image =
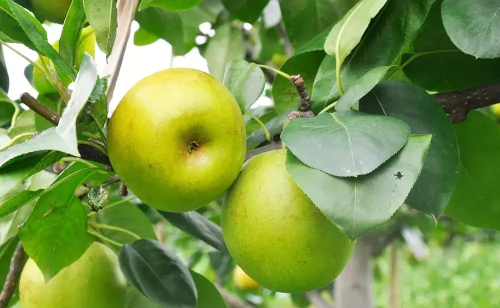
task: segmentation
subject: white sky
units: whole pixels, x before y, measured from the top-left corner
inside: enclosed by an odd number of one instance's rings
[[[111,105],[111,111],[115,108],[118,103],[130,88],[143,78],[153,73],[172,67],[180,67],[193,68],[208,72],[206,60],[200,55],[197,49],[194,49],[185,56],[172,58],[172,49],[170,45],[162,39],[152,44],[145,46],[135,46],[133,42],[134,34],[140,26],[134,21],[132,25],[132,29],[121,70],[117,83]],[[10,86],[8,95],[12,99],[18,99],[22,93],[28,92],[36,97],[37,93],[35,89],[29,84],[24,75],[24,68],[30,63],[7,48],[3,48],[5,60],[9,74],[10,80]],[[45,25],[50,43],[52,43],[59,38],[62,29],[62,25],[55,24]],[[105,54],[96,47],[96,60],[99,74],[102,75],[106,64]],[[19,44],[12,44],[12,46],[29,58],[34,61],[38,58],[37,53]]]

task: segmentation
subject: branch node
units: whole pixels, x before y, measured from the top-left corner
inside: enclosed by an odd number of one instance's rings
[[[290,80],[295,87],[296,87],[299,97],[299,110],[302,112],[306,112],[311,111],[311,100],[309,94],[306,89],[305,85],[305,81],[300,74],[298,75],[291,75]]]

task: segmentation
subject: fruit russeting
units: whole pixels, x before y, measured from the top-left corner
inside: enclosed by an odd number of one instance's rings
[[[222,214],[222,226],[224,238],[230,253],[236,262],[247,274],[264,287],[279,292],[304,292],[320,288],[333,281],[344,268],[355,246],[334,224],[330,222],[295,183],[285,166],[286,150],[277,150],[258,155],[247,162],[236,181],[228,191],[224,202]]]
[[[57,307],[78,308],[123,308],[125,304],[126,288],[126,281],[120,271],[116,254],[108,247],[95,241],[78,260],[62,270],[49,281],[45,281],[44,276],[33,260],[29,259],[24,268],[21,276],[19,288],[21,303],[23,308],[53,308]]]
[[[184,212],[194,210],[203,206],[214,200],[233,184],[240,171],[246,154],[246,135],[244,123],[239,106],[231,93],[223,84],[213,77],[201,71],[190,69],[169,69],[149,76],[137,83],[124,97],[113,114],[108,128],[108,152],[113,168],[132,192],[145,203],[157,209],[173,212]]]
[[[64,23],[65,18],[68,12],[70,6],[73,0],[31,0],[31,1],[35,15],[42,19],[61,24]]]

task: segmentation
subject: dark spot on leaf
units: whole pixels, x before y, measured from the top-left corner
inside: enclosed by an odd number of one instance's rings
[[[399,171],[395,174],[393,175],[398,179],[400,179],[404,177],[403,173],[400,171]]]

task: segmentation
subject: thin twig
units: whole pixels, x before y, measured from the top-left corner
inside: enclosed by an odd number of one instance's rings
[[[54,125],[57,126],[60,120],[60,115],[55,112],[40,102],[35,98],[28,93],[21,94],[20,101],[23,103],[35,112]]]
[[[26,254],[21,242],[19,242],[17,246],[11,259],[10,268],[5,282],[2,290],[0,294],[0,308],[4,308],[8,307],[10,301],[15,291],[19,281],[24,264]]]
[[[282,40],[282,43],[285,51],[285,55],[289,58],[292,56],[293,52],[291,44],[287,34],[286,33],[286,32],[283,25],[283,21],[280,21],[275,27],[276,31],[277,29],[278,34]]]
[[[237,297],[230,293],[226,290],[219,286],[217,286],[218,289],[227,305],[231,308],[254,308],[254,307],[244,302]]]

